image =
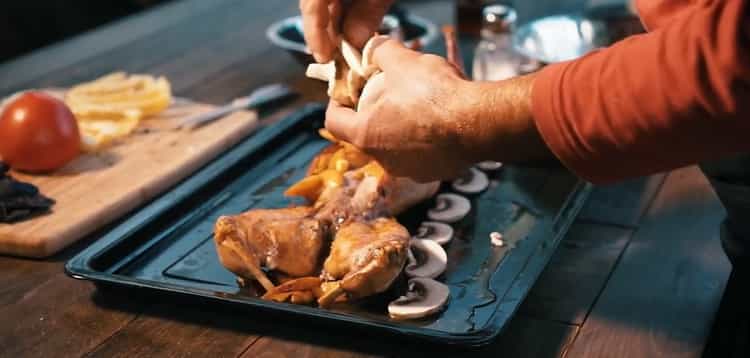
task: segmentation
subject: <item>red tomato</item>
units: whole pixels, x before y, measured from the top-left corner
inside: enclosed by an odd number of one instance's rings
[[[80,151],[80,136],[76,120],[69,108],[61,101],[45,93],[32,91],[24,93],[9,102],[0,116],[0,157],[12,168],[29,172],[48,172],[62,167],[76,157]]]

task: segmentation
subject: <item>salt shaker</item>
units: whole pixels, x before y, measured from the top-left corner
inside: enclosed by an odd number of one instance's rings
[[[511,6],[495,4],[483,7],[482,18],[481,39],[475,50],[472,71],[472,78],[477,81],[498,81],[519,75],[522,71],[522,67],[525,63],[525,58],[512,47],[512,35],[515,28],[516,12]]]

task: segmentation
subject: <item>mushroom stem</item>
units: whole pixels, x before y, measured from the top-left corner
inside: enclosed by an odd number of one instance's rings
[[[335,75],[335,65],[333,61],[323,64],[315,63],[308,65],[306,72],[307,77],[316,79],[327,82],[331,80]]]

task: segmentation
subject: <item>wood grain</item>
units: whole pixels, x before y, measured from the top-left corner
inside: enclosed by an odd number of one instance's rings
[[[662,191],[657,195],[640,228],[635,234],[573,345],[569,357],[627,356],[638,357],[668,356],[673,357],[696,357],[700,355],[721,297],[729,271],[729,265],[718,240],[718,226],[723,216],[721,207],[706,181],[694,166],[671,173],[667,178]]]
[[[632,230],[611,226],[581,222],[576,222],[559,245],[550,262],[539,278],[519,309],[521,314],[536,318],[578,325],[582,324],[609,278],[610,274],[628,243]]]
[[[203,357],[207,356],[226,357],[237,357],[257,340],[258,336],[244,332],[243,325],[253,324],[250,319],[239,319],[228,314],[204,310],[194,310],[186,315],[184,307],[160,303],[152,306],[140,316],[102,343],[88,354],[93,357]]]
[[[562,356],[574,338],[578,328],[576,326],[518,316],[515,316],[502,334],[494,341],[484,347],[476,348],[456,348],[405,340],[396,340],[376,335],[354,335],[343,337],[332,332],[322,331],[307,331],[299,327],[289,327],[281,337],[271,336],[262,337],[245,352],[242,357],[401,357],[456,357],[460,356],[489,357],[507,356],[512,357],[549,357]]]
[[[586,204],[579,214],[579,219],[600,223],[617,225],[630,228],[634,228],[638,226],[643,215],[664,181],[665,175],[659,174],[625,181],[615,184],[595,187]]]
[[[211,8],[226,5],[231,1],[223,0],[217,0],[208,2],[199,0],[189,0],[170,3],[139,15],[128,18],[79,35],[61,43],[51,45],[27,55],[0,65],[0,95],[5,95],[21,89],[38,86],[33,83],[46,75],[57,72],[86,59],[150,36],[172,26],[189,17],[194,17]],[[54,61],[49,60],[54,57]]]
[[[258,123],[254,112],[238,112],[194,130],[173,130],[174,125],[187,116],[209,110],[211,106],[188,104],[171,108],[157,117],[145,119],[135,133],[117,145],[101,153],[82,155],[67,166],[50,175],[33,175],[13,173],[20,180],[33,183],[45,194],[56,201],[51,213],[15,224],[0,224],[0,253],[34,257],[47,257],[151,199],[192,172],[249,134]]]
[[[265,320],[193,306],[136,300],[128,295],[99,295],[91,285],[71,280],[62,274],[62,263],[98,235],[94,233],[50,260],[30,260],[0,256],[0,356],[79,356],[89,354],[103,356],[234,356],[238,355],[359,357],[448,356],[564,356],[661,356],[676,352],[691,356],[699,355],[703,345],[699,343],[712,319],[709,306],[721,291],[710,279],[724,276],[723,258],[712,235],[721,210],[706,191],[700,173],[690,169],[658,186],[643,181],[598,190],[588,208],[587,223],[578,223],[575,230],[580,236],[567,238],[529,296],[529,301],[495,342],[481,350],[450,351],[412,342],[401,342],[378,336],[303,327],[292,321]],[[272,21],[298,13],[298,1],[184,0],[121,21],[0,66],[0,94],[26,88],[69,85],[117,69],[165,74],[174,81],[176,94],[216,105],[269,82],[285,82],[302,93],[299,102],[325,99],[325,84],[304,77],[304,67],[265,39],[263,31]],[[520,20],[580,8],[583,0],[517,2]],[[451,22],[453,1],[403,1],[404,6],[441,24]],[[610,265],[615,265],[610,282],[593,302],[593,312],[583,316]],[[634,243],[619,261],[612,261],[631,230],[635,230]],[[658,199],[651,203],[648,190],[661,191]],[[693,251],[681,245],[682,241],[700,245]],[[640,217],[650,204],[656,204],[646,217]],[[553,321],[581,323],[580,327]]]
[[[135,316],[130,312],[111,311],[91,303],[91,299],[94,289],[91,285],[71,280],[57,269],[55,274],[47,273],[46,278],[32,288],[24,292],[21,296],[15,295],[9,304],[0,306],[0,314],[3,318],[3,322],[0,326],[0,356],[14,357],[35,356],[78,357],[94,348],[101,342],[125,326]]]

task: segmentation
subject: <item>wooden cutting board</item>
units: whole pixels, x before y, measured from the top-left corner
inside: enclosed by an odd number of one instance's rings
[[[50,175],[31,175],[15,172],[10,173],[18,179],[36,185],[42,193],[56,201],[50,213],[22,222],[11,224],[0,224],[0,254],[40,258],[53,255],[62,249],[148,201],[178,182],[251,133],[257,125],[257,114],[247,111],[237,112],[193,130],[175,128],[177,123],[188,116],[214,108],[210,105],[179,101],[157,117],[144,119],[135,133],[102,153],[82,155],[65,167]]]

